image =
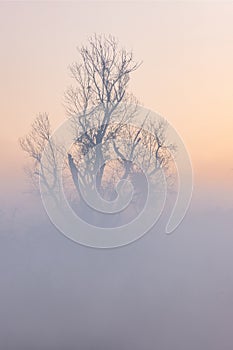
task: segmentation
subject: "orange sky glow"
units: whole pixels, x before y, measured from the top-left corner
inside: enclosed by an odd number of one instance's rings
[[[97,2],[89,3],[52,3],[6,2],[0,4],[0,31],[1,53],[0,59],[1,129],[0,149],[2,182],[1,189],[10,188],[12,183],[20,183],[23,178],[22,165],[25,159],[18,145],[18,137],[26,134],[34,117],[39,112],[49,112],[54,128],[65,118],[62,104],[63,94],[66,88],[71,82],[67,68],[77,57],[76,46],[85,43],[89,35],[95,33],[110,33],[116,36],[122,45],[133,50],[136,59],[143,61],[143,65],[132,75],[130,89],[146,107],[158,112],[169,120],[181,135],[191,156],[194,169],[195,181],[205,186],[220,184],[232,195],[233,191],[233,23],[233,3],[192,2],[118,3]]]

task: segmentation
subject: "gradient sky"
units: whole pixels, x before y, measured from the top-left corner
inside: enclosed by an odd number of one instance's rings
[[[4,2],[0,2],[0,110],[1,116],[0,169],[0,347],[4,350],[68,350],[81,349],[142,350],[231,350],[233,341],[233,257],[232,253],[233,161],[233,2],[189,2],[121,3],[33,2]],[[164,235],[166,215],[143,239],[119,249],[104,250],[87,248],[73,242],[60,234],[48,219],[40,201],[38,208],[37,197],[22,194],[25,188],[23,165],[26,160],[18,145],[18,138],[27,133],[34,117],[40,112],[49,112],[54,128],[64,120],[63,93],[70,81],[67,66],[77,58],[76,46],[86,43],[87,37],[95,32],[115,35],[125,47],[133,49],[136,59],[143,60],[143,65],[132,76],[130,88],[145,106],[163,115],[177,130],[183,139],[191,156],[195,178],[193,199],[190,209],[174,235]]]
[[[233,3],[187,2],[124,3],[96,2],[88,3],[68,2],[1,2],[0,7],[0,33],[1,53],[0,57],[1,135],[0,145],[1,167],[1,191],[7,191],[14,188],[14,184],[22,182],[22,171],[23,155],[18,146],[17,138],[26,134],[34,117],[39,112],[49,112],[54,128],[64,119],[64,110],[62,106],[63,92],[71,82],[67,68],[77,57],[76,46],[85,43],[89,35],[95,33],[110,33],[116,36],[124,47],[134,50],[136,60],[143,60],[143,65],[132,76],[130,87],[132,91],[146,107],[158,112],[168,119],[179,132],[189,151],[194,166],[195,182],[200,190],[206,188],[213,194],[213,190],[221,196],[224,202],[232,205],[233,185],[233,22]]]

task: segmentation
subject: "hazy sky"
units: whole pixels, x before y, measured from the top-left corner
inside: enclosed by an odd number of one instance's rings
[[[231,350],[233,341],[232,209],[233,205],[233,2],[192,2],[118,3],[34,2],[4,2],[0,1],[0,111],[1,115],[0,162],[0,348],[4,350],[77,350],[103,349],[140,350]],[[195,174],[194,194],[190,209],[174,235],[164,235],[164,226],[166,218],[140,240],[123,248],[103,250],[85,248],[60,235],[50,222],[41,215],[42,207],[32,215],[28,207],[33,209],[35,197],[22,195],[24,158],[16,140],[28,132],[31,122],[38,112],[46,111],[50,114],[54,128],[65,119],[62,103],[64,91],[71,81],[67,69],[68,65],[77,58],[76,46],[86,42],[87,37],[95,32],[115,35],[124,46],[134,51],[136,59],[143,60],[143,65],[132,76],[130,88],[145,106],[165,116],[179,132],[190,153]],[[9,214],[4,205],[10,197]]]
[[[0,7],[0,33],[1,53],[0,57],[1,133],[1,172],[3,179],[2,190],[10,189],[17,180],[21,179],[22,155],[17,143],[18,137],[26,134],[34,117],[39,112],[49,112],[55,128],[64,118],[64,110],[62,106],[63,92],[71,82],[67,68],[69,64],[77,58],[76,46],[86,42],[88,36],[95,32],[115,35],[124,46],[134,51],[136,59],[143,60],[143,65],[132,76],[130,88],[145,106],[165,116],[176,128],[185,142],[192,158],[196,182],[200,188],[207,186],[220,192],[225,189],[224,195],[226,200],[232,203],[233,183],[233,95],[233,3],[187,2],[124,3],[90,2],[85,3],[65,2],[1,2]]]

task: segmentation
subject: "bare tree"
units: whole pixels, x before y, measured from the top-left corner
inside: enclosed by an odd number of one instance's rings
[[[93,35],[89,40],[88,45],[81,47],[78,51],[80,60],[72,64],[69,68],[74,84],[68,88],[65,94],[65,107],[68,117],[72,119],[74,136],[74,142],[67,155],[67,164],[79,199],[81,198],[80,183],[84,189],[97,188],[103,197],[112,200],[116,194],[115,189],[116,183],[123,179],[130,179],[139,189],[138,180],[142,176],[142,168],[151,179],[159,169],[163,169],[168,177],[172,174],[171,167],[172,161],[171,152],[176,148],[167,142],[166,133],[166,122],[161,118],[156,124],[152,123],[148,115],[144,115],[139,128],[132,125],[138,109],[138,103],[135,97],[127,91],[131,73],[139,67],[140,63],[135,62],[132,52],[120,47],[118,41],[112,36]],[[51,194],[58,180],[56,176],[57,172],[56,152],[62,151],[55,149],[51,141],[51,131],[50,124],[47,114],[38,116],[32,125],[32,129],[28,136],[20,140],[21,147],[32,158],[33,162],[31,173],[33,178],[38,175]],[[41,155],[47,142],[52,150],[49,161],[53,166],[54,171],[50,183],[46,183],[47,179],[44,176],[44,170],[41,163]]]
[[[53,143],[51,139],[51,135],[52,133],[50,121],[47,113],[40,113],[35,119],[32,123],[30,132],[25,137],[21,137],[19,140],[20,145],[23,151],[27,153],[32,162],[25,169],[25,171],[33,185],[33,187],[36,192],[39,190],[38,187],[39,181],[42,181],[47,190],[50,194],[57,201],[57,197],[54,192],[54,190],[59,180],[57,176],[57,156],[59,152],[63,152],[61,148],[58,149]],[[45,170],[44,165],[42,162],[42,155],[45,149],[45,145],[49,145],[50,152],[48,152],[44,155],[47,159],[53,170],[50,174],[50,176],[45,176]]]
[[[96,150],[88,155],[93,158],[88,163],[93,165],[92,171],[100,170],[97,174],[97,187],[101,192],[101,187],[104,170],[104,165],[103,148],[109,145],[109,140],[116,136],[123,125],[129,121],[133,116],[135,109],[131,110],[127,107],[137,100],[131,95],[127,93],[127,88],[130,77],[130,73],[134,71],[138,68],[139,64],[134,62],[132,52],[128,52],[124,49],[120,48],[116,39],[111,36],[108,37],[95,35],[89,39],[89,46],[82,46],[79,52],[81,61],[73,63],[70,67],[70,71],[75,84],[66,91],[65,98],[66,111],[69,117],[74,117],[74,127],[78,134],[82,133],[82,137],[77,138],[75,143],[80,154],[80,151],[87,153],[92,149]],[[75,173],[84,181],[82,174],[70,153],[69,158],[69,163],[75,181]]]

